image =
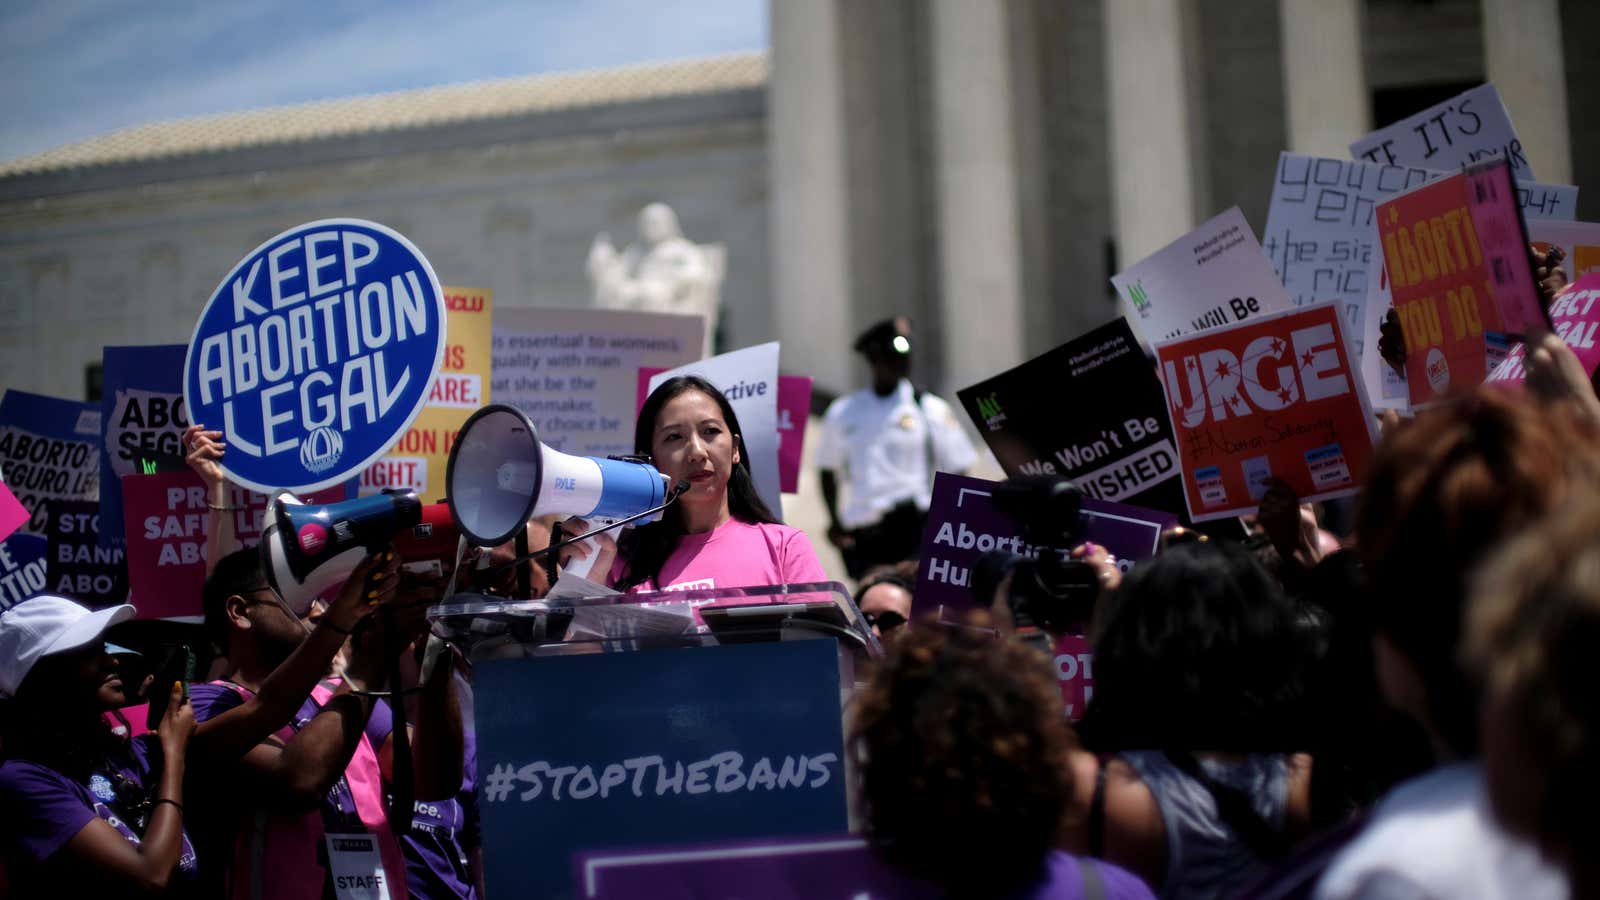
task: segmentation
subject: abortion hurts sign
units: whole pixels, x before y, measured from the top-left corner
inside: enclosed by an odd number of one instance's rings
[[[190,419],[224,431],[228,450],[221,464],[233,481],[254,490],[314,490],[343,481],[381,457],[423,408],[444,356],[446,331],[444,294],[428,261],[404,236],[380,224],[354,219],[328,219],[305,224],[273,237],[250,253],[223,279],[203,310],[189,346],[184,369],[184,395]]]

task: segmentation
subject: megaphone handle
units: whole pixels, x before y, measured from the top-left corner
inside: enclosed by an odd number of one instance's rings
[[[546,569],[552,585],[556,579],[556,567],[559,560],[559,550],[567,545],[580,542],[596,535],[628,525],[640,519],[663,511],[690,488],[690,482],[684,478],[668,494],[665,502],[660,505],[608,523],[567,539],[559,523],[552,527],[552,536],[548,547],[537,552],[546,558]],[[533,556],[521,543],[518,550],[518,556],[510,561],[493,566],[489,571],[498,572],[512,566],[519,566]]]
[[[526,562],[517,564],[516,571],[516,598],[526,600],[531,599],[531,572]],[[520,559],[526,557],[530,551],[530,546],[525,525],[517,531],[515,538],[515,554]]]
[[[541,563],[544,569],[548,585],[554,585],[558,579],[558,571],[561,545],[566,537],[566,532],[561,522],[557,522],[552,525],[550,540],[547,548],[541,558]]]
[[[392,771],[393,777],[389,815],[391,830],[398,835],[409,833],[413,819],[415,792],[412,751],[409,739],[406,703],[401,689],[399,654],[392,654],[389,663],[390,706],[392,717]],[[379,612],[385,616],[392,616],[391,610],[385,608]],[[385,621],[385,626],[392,629],[392,622]]]

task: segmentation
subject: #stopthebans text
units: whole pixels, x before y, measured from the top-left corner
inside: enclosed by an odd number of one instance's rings
[[[602,765],[558,765],[542,760],[520,765],[498,762],[483,781],[484,798],[488,802],[505,802],[514,796],[520,802],[607,799],[613,792],[639,798],[686,794],[725,794],[750,791],[815,790],[826,786],[835,776],[834,769],[840,764],[837,754],[830,752],[814,755],[785,756],[777,761],[763,755],[748,763],[739,751],[727,750],[695,762],[670,761],[659,755],[640,756]]]

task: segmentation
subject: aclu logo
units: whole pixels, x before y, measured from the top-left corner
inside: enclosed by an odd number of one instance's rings
[[[975,402],[989,432],[999,430],[1006,421],[1006,417],[994,392],[985,397],[978,397]]]
[[[302,441],[300,451],[300,461],[305,469],[313,473],[321,473],[335,466],[344,453],[344,444],[342,435],[331,427],[323,426],[314,430]]]

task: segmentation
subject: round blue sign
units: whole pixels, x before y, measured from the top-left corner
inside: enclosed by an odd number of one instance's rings
[[[48,540],[43,534],[15,533],[0,542],[0,613],[29,598],[45,592],[47,587],[47,562]]]
[[[446,315],[442,290],[430,264],[408,239],[383,225],[356,219],[328,219],[305,224],[273,237],[244,258],[223,280],[201,312],[185,362],[184,393],[190,420],[224,432],[226,452],[221,465],[233,482],[263,493],[277,488],[310,492],[345,481],[382,456],[407,428],[426,403],[446,347]]]

